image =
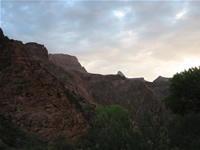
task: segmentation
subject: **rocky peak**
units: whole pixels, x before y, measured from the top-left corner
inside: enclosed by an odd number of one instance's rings
[[[3,30],[0,28],[0,42],[1,44],[9,40],[7,36],[4,36]]]
[[[168,82],[169,80],[169,78],[164,77],[160,76],[156,78],[153,82]]]
[[[0,37],[4,37],[4,35],[2,29],[0,27]]]
[[[28,52],[30,56],[37,60],[42,60],[43,62],[43,60],[47,61],[48,59],[48,52],[46,48],[45,49],[44,45],[39,44],[31,42],[30,43],[26,43],[25,46],[26,51]]]
[[[84,87],[75,72],[57,68],[57,66],[48,60],[47,49],[42,45],[35,43],[31,43],[23,44],[22,42],[8,39],[7,41],[3,42],[0,40],[0,102],[0,114],[12,120],[12,122],[20,126],[24,130],[37,133],[43,139],[49,141],[53,140],[54,137],[61,134],[65,134],[69,138],[73,140],[78,139],[79,135],[87,129],[89,117],[93,114],[94,106],[86,99],[76,91],[80,91]],[[1,36],[3,36],[1,30],[0,32]]]
[[[123,77],[125,77],[125,75],[120,71],[118,71],[117,75],[119,75]]]
[[[84,73],[88,73],[87,72],[84,67],[82,67],[77,58],[74,56],[69,55],[65,54],[49,54],[49,61],[53,62],[55,64],[64,68],[65,69],[67,69],[77,71]]]

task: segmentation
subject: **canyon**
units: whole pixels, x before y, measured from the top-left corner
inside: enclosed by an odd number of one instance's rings
[[[20,41],[10,39],[4,35],[2,30],[0,28],[0,110],[0,114],[10,119],[22,129],[26,131],[36,133],[44,140],[50,141],[57,136],[63,134],[73,141],[75,141],[79,138],[80,134],[87,130],[90,125],[90,119],[94,113],[94,110],[97,105],[102,104],[106,106],[116,104],[118,104],[129,110],[129,112],[137,116],[138,116],[150,110],[158,110],[162,104],[162,100],[168,93],[169,79],[160,76],[152,82],[148,82],[141,78],[134,78],[130,79],[125,77],[122,72],[119,72],[115,75],[109,75],[91,74],[80,64],[75,56],[71,56],[67,54],[48,54],[48,51],[45,46],[34,42],[24,44]]]

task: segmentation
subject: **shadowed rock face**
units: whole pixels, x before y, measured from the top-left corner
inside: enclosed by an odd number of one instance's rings
[[[119,104],[128,109],[128,110],[137,114],[143,113],[144,112],[148,109],[157,109],[161,104],[162,99],[168,94],[168,82],[160,82],[158,83],[146,82],[138,80],[131,80],[126,78],[119,75],[110,75],[102,76],[104,75],[84,74],[86,75],[82,75],[82,79],[84,80],[87,85],[88,91],[90,91],[92,95],[93,99],[96,103],[101,104],[108,105]]]
[[[30,43],[24,44],[19,41],[10,40],[4,36],[2,30],[0,30],[0,109],[0,113],[7,117],[11,118],[13,122],[18,124],[24,130],[38,133],[42,138],[50,141],[56,136],[60,134],[65,134],[71,139],[76,140],[81,132],[85,131],[91,116],[94,112],[95,104],[102,104],[106,105],[119,104],[126,108],[132,113],[139,115],[151,109],[157,109],[161,104],[162,98],[168,94],[168,81],[159,80],[159,82],[146,82],[145,80],[129,79],[120,75],[105,75],[107,76],[87,73],[75,57],[67,55],[57,54],[52,54],[48,55],[47,49],[42,45],[35,43]]]
[[[46,48],[45,49],[44,45],[39,44],[31,42],[32,43],[27,43],[24,45],[26,50],[30,56],[37,60],[44,61],[48,61],[48,52]]]
[[[160,76],[153,81],[154,83],[157,82],[169,82],[169,79],[171,78],[167,78],[165,77]]]
[[[2,33],[0,39],[1,39],[0,44],[0,61],[4,62],[0,68],[0,113],[7,117],[11,118],[13,122],[19,125],[24,130],[38,133],[43,139],[51,141],[56,136],[60,134],[65,134],[73,140],[76,140],[81,132],[85,131],[90,117],[93,112],[95,106],[89,103],[86,99],[79,95],[77,91],[83,95],[84,95],[79,86],[74,83],[78,82],[81,84],[78,78],[72,72],[68,72],[59,68],[52,63],[48,61],[47,51],[45,47],[36,43],[23,44],[19,41],[9,40]],[[62,75],[69,81],[62,82]],[[59,76],[55,75],[58,71]]]
[[[59,66],[63,67],[65,69],[71,70],[78,71],[82,73],[87,73],[87,72],[84,67],[82,67],[78,61],[78,60],[75,56],[71,56],[66,54],[49,54],[49,60]]]

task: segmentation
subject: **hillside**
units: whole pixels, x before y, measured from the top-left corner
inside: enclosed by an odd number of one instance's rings
[[[44,140],[50,140],[60,134],[66,134],[71,139],[77,139],[80,133],[86,130],[88,122],[87,120],[94,109],[94,105],[90,104],[86,99],[81,96],[83,92],[80,85],[81,83],[73,72],[63,70],[52,63],[48,61],[48,53],[46,48],[42,45],[35,43],[24,44],[20,41],[10,40],[4,36],[1,30],[0,40],[0,60],[1,64],[0,69],[0,113],[6,117],[11,119],[14,123],[18,124],[24,130],[38,133]],[[66,80],[65,83],[61,81]]]
[[[20,126],[22,130],[38,133],[43,140],[50,141],[58,135],[63,134],[73,140],[77,140],[80,134],[86,130],[89,125],[90,118],[94,113],[95,104],[96,105],[100,104],[107,105],[119,104],[129,110],[129,112],[139,117],[140,116],[151,109],[156,110],[160,108],[161,104],[161,99],[168,94],[168,86],[169,82],[165,80],[159,80],[159,82],[148,82],[141,80],[128,79],[124,76],[118,75],[101,75],[88,73],[81,65],[76,57],[68,55],[56,54],[48,54],[48,50],[43,45],[35,43],[29,43],[23,44],[21,41],[11,40],[8,37],[4,36],[2,30],[0,30],[0,101],[0,114],[12,120],[12,122]]]

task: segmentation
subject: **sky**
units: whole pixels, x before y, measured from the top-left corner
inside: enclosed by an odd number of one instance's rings
[[[77,57],[82,66],[84,66],[88,72],[100,74],[115,74],[120,70],[127,78],[134,78],[143,77],[148,81],[152,81],[159,76],[172,77],[175,73],[183,71],[191,67],[200,66],[200,1],[141,1],[109,0],[111,1],[103,0],[88,1],[82,0],[37,0],[33,1],[27,0],[1,0],[0,7],[0,25],[3,30],[5,35],[12,39],[20,40],[24,43],[31,42],[36,42],[45,45],[49,53],[62,53],[72,55]]]

